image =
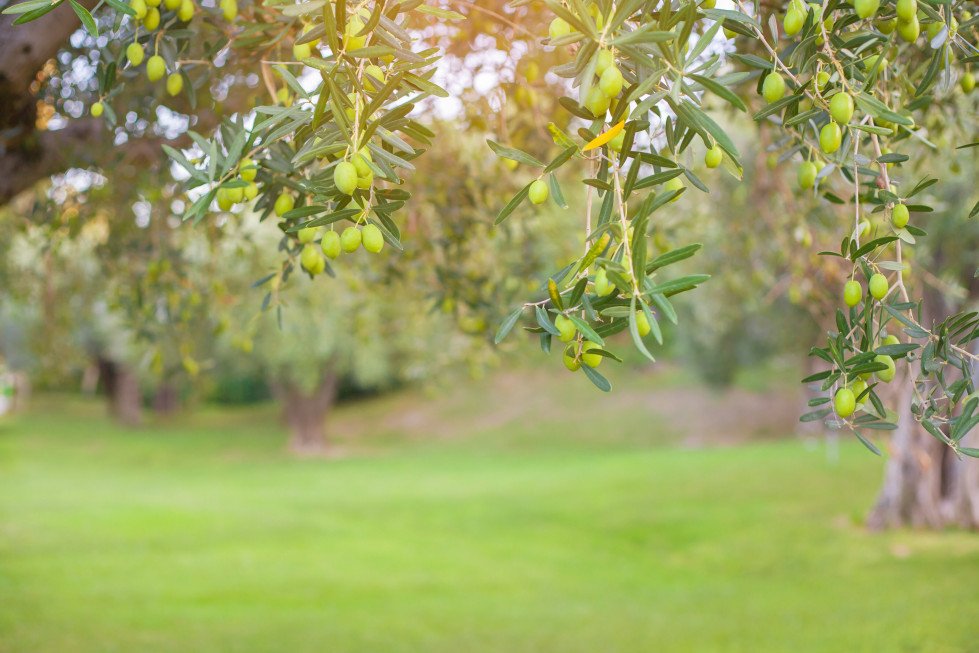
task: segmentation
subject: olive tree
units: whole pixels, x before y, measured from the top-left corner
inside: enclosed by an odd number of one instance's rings
[[[518,72],[532,79],[523,49],[541,52],[550,69],[544,85],[513,79],[516,100],[544,106],[534,130],[516,134],[503,127],[486,143],[501,159],[534,169],[521,189],[501,207],[485,207],[497,224],[524,219],[526,206],[580,196],[567,225],[581,236],[576,259],[553,272],[540,295],[528,297],[501,321],[497,342],[526,317],[546,353],[557,338],[563,364],[608,392],[612,386],[596,368],[606,359],[617,360],[608,337],[627,330],[640,353],[653,359],[646,336],[662,340],[660,321],[677,321],[673,297],[707,281],[706,274],[671,274],[671,267],[699,251],[695,242],[661,252],[650,243],[665,215],[680,210],[687,190],[708,191],[717,173],[742,177],[741,152],[707,108],[747,112],[764,127],[779,164],[796,166],[799,189],[837,208],[831,228],[841,245],[823,251],[847,271],[825,344],[811,352],[825,367],[807,378],[821,393],[803,419],[848,428],[874,452],[873,432],[896,431],[935,439],[955,457],[979,455],[962,441],[979,421],[972,369],[979,316],[974,313],[941,314],[922,305],[907,263],[911,249],[926,235],[922,223],[941,178],[941,157],[929,156],[938,133],[952,146],[969,147],[975,120],[971,66],[979,52],[970,5],[942,0],[792,2],[781,11],[736,0],[726,9],[709,0],[553,0],[500,3],[388,1],[235,2],[198,6],[192,0],[80,2],[76,0],[30,0],[4,8],[3,69],[4,114],[0,126],[16,133],[6,164],[18,170],[5,197],[29,181],[29,160],[45,162],[47,142],[97,129],[82,109],[107,124],[122,152],[148,134],[164,143],[187,198],[184,220],[197,224],[249,204],[280,227],[281,269],[265,281],[282,284],[299,265],[312,277],[329,271],[362,246],[377,256],[404,249],[399,221],[412,201],[410,170],[440,136],[420,119],[435,97],[450,96],[437,82],[440,65],[461,52],[485,53],[480,28],[524,63]],[[58,131],[38,129],[33,84],[46,89],[58,121],[77,116]],[[471,99],[479,84],[472,78],[447,84],[456,98]],[[309,246],[313,228],[338,226],[320,248]],[[896,379],[905,379],[907,392],[883,390]],[[43,65],[60,50],[55,76]],[[937,113],[954,117],[940,124],[924,118]],[[702,160],[709,173],[696,173],[692,160]],[[236,96],[249,88],[254,107]],[[71,31],[72,14],[86,31]],[[33,167],[47,175],[53,163]]]

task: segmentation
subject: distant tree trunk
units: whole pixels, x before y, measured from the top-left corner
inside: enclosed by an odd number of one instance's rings
[[[899,415],[898,428],[892,434],[888,448],[890,457],[885,467],[883,486],[867,520],[868,527],[873,530],[902,527],[937,529],[952,525],[967,529],[979,529],[979,460],[968,458],[959,461],[949,447],[932,436],[915,420],[910,410],[913,388],[909,374],[903,374],[890,397],[881,397],[885,404],[893,406]],[[922,321],[930,326],[932,315],[948,315],[951,309],[936,292],[924,292]],[[979,447],[979,436],[974,432],[964,437],[963,446]]]
[[[170,380],[166,380],[157,388],[152,401],[152,406],[155,412],[162,415],[167,416],[173,415],[180,408],[180,399],[178,390],[175,384]]]
[[[119,421],[129,426],[138,426],[142,420],[142,396],[138,376],[126,366],[101,357],[98,362],[100,375],[103,381],[103,386],[109,401],[110,414]]]
[[[283,406],[283,417],[291,433],[289,445],[290,450],[296,453],[307,455],[324,453],[328,448],[326,440],[325,421],[335,401],[339,379],[336,373],[331,370],[322,375],[318,386],[312,393],[307,394],[291,383],[279,384],[275,386],[275,392]]]

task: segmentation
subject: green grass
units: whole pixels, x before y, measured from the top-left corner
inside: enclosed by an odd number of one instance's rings
[[[385,411],[417,403],[416,395],[342,407],[334,422],[367,442],[337,460],[294,460],[283,454],[284,437],[271,408],[212,409],[128,433],[105,422],[99,404],[43,397],[34,413],[0,423],[0,651],[6,652],[453,652],[928,651],[979,651],[979,537],[964,532],[866,534],[856,522],[873,499],[882,463],[859,446],[845,445],[836,467],[795,439],[725,448],[689,449],[654,446],[671,440],[641,402],[613,404],[609,427],[647,425],[643,435],[615,438],[559,432],[587,422],[584,409],[554,414],[535,405],[510,421],[487,420],[497,407],[478,387],[444,406],[444,424],[464,423],[465,410],[477,413],[472,434],[407,435],[381,421]]]

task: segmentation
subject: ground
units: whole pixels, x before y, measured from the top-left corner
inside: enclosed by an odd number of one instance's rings
[[[733,399],[708,394],[670,375],[651,378],[642,397],[615,396],[603,405],[589,388],[561,382],[557,397],[538,383],[500,375],[422,404],[424,394],[410,392],[340,407],[333,424],[343,454],[325,459],[290,459],[273,407],[211,408],[132,432],[109,425],[96,401],[50,396],[36,398],[32,412],[0,424],[0,653],[225,651],[246,652],[491,652],[890,651],[966,652],[979,650],[979,536],[957,532],[868,534],[859,524],[880,480],[881,460],[845,438],[835,464],[813,438],[752,439],[704,416]],[[696,433],[662,416],[681,398],[708,432]],[[391,417],[394,407],[415,412]]]

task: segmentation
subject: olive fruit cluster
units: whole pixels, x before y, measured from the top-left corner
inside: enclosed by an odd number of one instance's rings
[[[615,64],[615,57],[612,51],[608,49],[602,49],[597,52],[595,73],[596,77],[586,94],[581,103],[585,108],[598,118],[604,118],[616,97],[620,95],[624,85],[624,78],[621,72]]]
[[[254,182],[258,169],[257,165],[251,158],[243,158],[239,164],[236,182],[233,186],[223,186],[217,189],[216,200],[220,211],[230,211],[234,205],[255,199],[259,192],[259,186]],[[281,199],[283,209],[282,213],[293,208],[291,196],[287,196],[288,200],[284,200],[282,195],[276,203],[276,211],[279,212]]]
[[[362,147],[358,153],[354,154],[350,161],[344,160],[339,162],[334,169],[334,183],[337,189],[345,195],[353,195],[357,189],[369,190],[373,186],[374,174],[369,164],[374,161],[368,148]]]
[[[379,227],[372,223],[368,223],[361,228],[358,224],[349,226],[340,233],[332,229],[324,231],[320,240],[320,247],[316,248],[313,243],[323,229],[322,227],[312,227],[300,229],[297,234],[300,244],[304,246],[300,258],[301,266],[314,276],[325,270],[325,258],[336,259],[343,253],[354,253],[363,245],[364,249],[371,253],[378,253],[383,249],[384,243],[383,235]]]

